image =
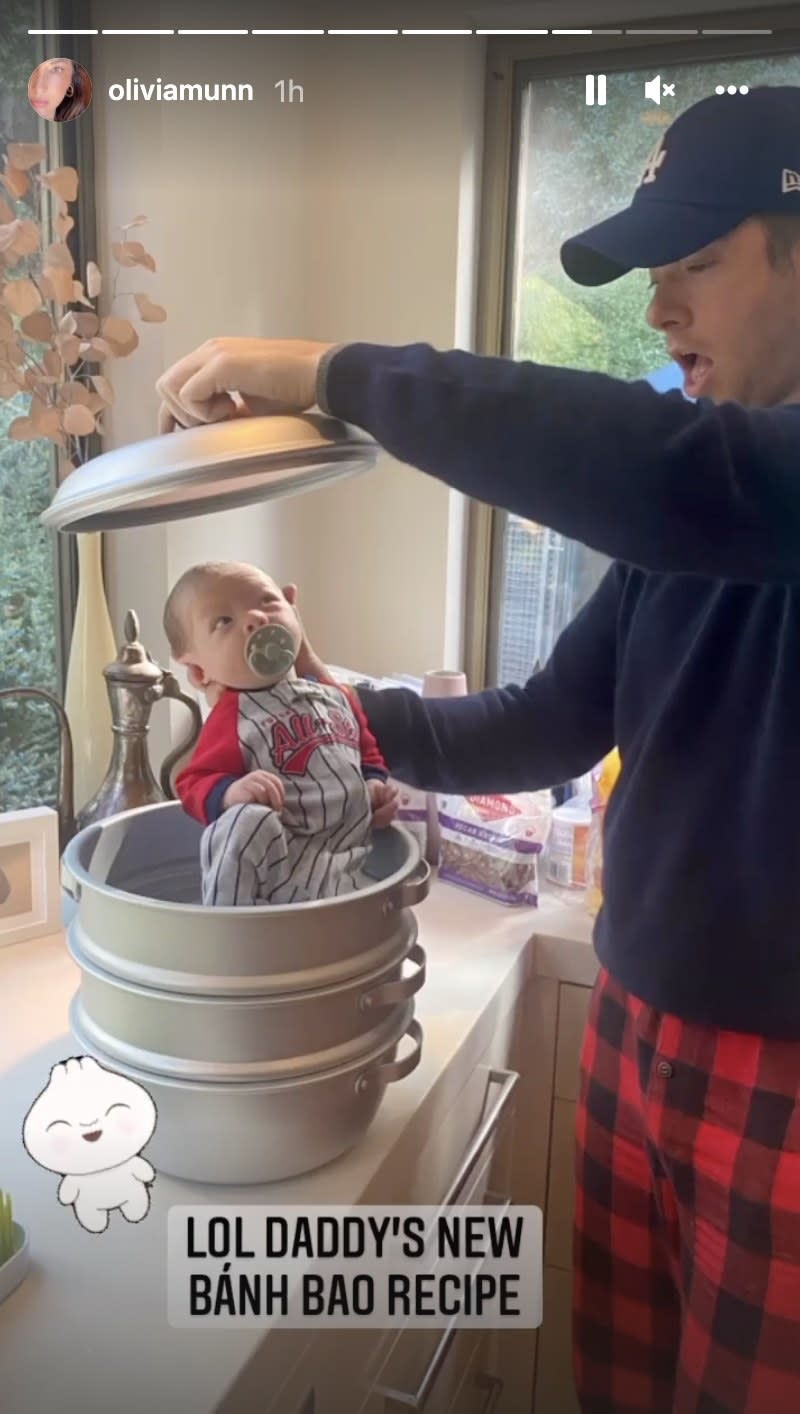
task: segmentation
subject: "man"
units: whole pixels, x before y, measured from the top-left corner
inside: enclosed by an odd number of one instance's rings
[[[546,524],[615,558],[594,596],[560,638],[548,665],[525,684],[424,703],[402,688],[363,697],[367,718],[393,774],[424,787],[465,792],[533,789],[577,777],[618,744],[623,764],[606,825],[604,903],[594,936],[601,965],[583,1049],[578,1129],[575,1267],[575,1369],[585,1414],[789,1413],[800,1404],[800,829],[800,87],[705,99],[674,120],[649,162],[630,208],[564,244],[561,260],[576,281],[597,285],[639,267],[651,269],[653,292],[647,317],[685,370],[687,399],[595,374],[409,347],[212,339],[159,380],[162,428],[232,415],[234,389],[253,411],[321,408],[366,429],[395,456],[474,496]]]

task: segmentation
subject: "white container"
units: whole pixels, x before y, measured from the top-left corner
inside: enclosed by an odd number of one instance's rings
[[[0,1301],[4,1300],[21,1282],[28,1273],[30,1262],[29,1242],[27,1232],[19,1223],[13,1222],[13,1231],[16,1244],[14,1253],[0,1267]]]
[[[575,797],[553,811],[545,868],[547,877],[552,882],[562,887],[573,888],[585,888],[588,880],[587,867],[588,848],[591,824],[591,809],[588,801],[580,797]]]
[[[460,697],[468,693],[468,685],[465,673],[461,671],[443,670],[428,670],[423,677],[422,697],[426,699]],[[429,793],[427,797],[427,829],[426,858],[429,864],[436,865],[440,862],[441,838],[438,814],[438,799],[436,793]]]

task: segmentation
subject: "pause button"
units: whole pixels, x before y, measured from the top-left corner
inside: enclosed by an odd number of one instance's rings
[[[585,79],[585,103],[589,106],[606,104],[606,74],[586,74]]]

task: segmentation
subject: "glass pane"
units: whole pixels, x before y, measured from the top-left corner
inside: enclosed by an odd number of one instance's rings
[[[645,323],[649,278],[647,271],[635,271],[605,287],[589,288],[573,284],[561,269],[559,251],[563,240],[628,205],[661,132],[681,111],[714,92],[717,85],[797,83],[800,75],[799,57],[782,55],[660,67],[661,84],[675,84],[675,97],[656,105],[644,97],[644,82],[656,76],[653,68],[608,74],[606,106],[585,104],[585,75],[535,78],[525,86],[521,110],[510,347],[504,351],[514,358],[604,372],[623,379],[646,378],[660,391],[682,386],[678,368],[665,355],[664,338]],[[549,657],[557,637],[597,586],[609,562],[601,555],[520,518],[503,516],[498,603],[492,607],[498,623],[492,678],[496,683],[522,681]]]
[[[56,570],[52,537],[37,521],[51,497],[52,458],[50,442],[43,440],[21,442],[9,440],[7,431],[15,418],[27,413],[28,397],[0,397],[0,688],[23,686],[42,687],[58,695]],[[0,702],[0,811],[57,802],[58,733],[52,715],[43,703],[25,701],[13,703]],[[11,141],[40,141],[39,123],[27,100],[27,79],[40,58],[36,38],[26,35],[27,28],[43,24],[30,0],[4,0],[0,36],[0,155]],[[38,213],[19,200],[15,214],[28,218]],[[36,345],[27,345],[31,358],[36,354]],[[22,273],[22,264],[14,267],[13,276]]]

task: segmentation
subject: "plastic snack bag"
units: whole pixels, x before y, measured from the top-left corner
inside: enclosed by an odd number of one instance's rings
[[[538,902],[539,880],[538,874],[539,858],[547,840],[552,812],[552,795],[546,791],[510,795],[438,796],[438,819],[440,835],[439,877],[508,905],[536,906]]]

